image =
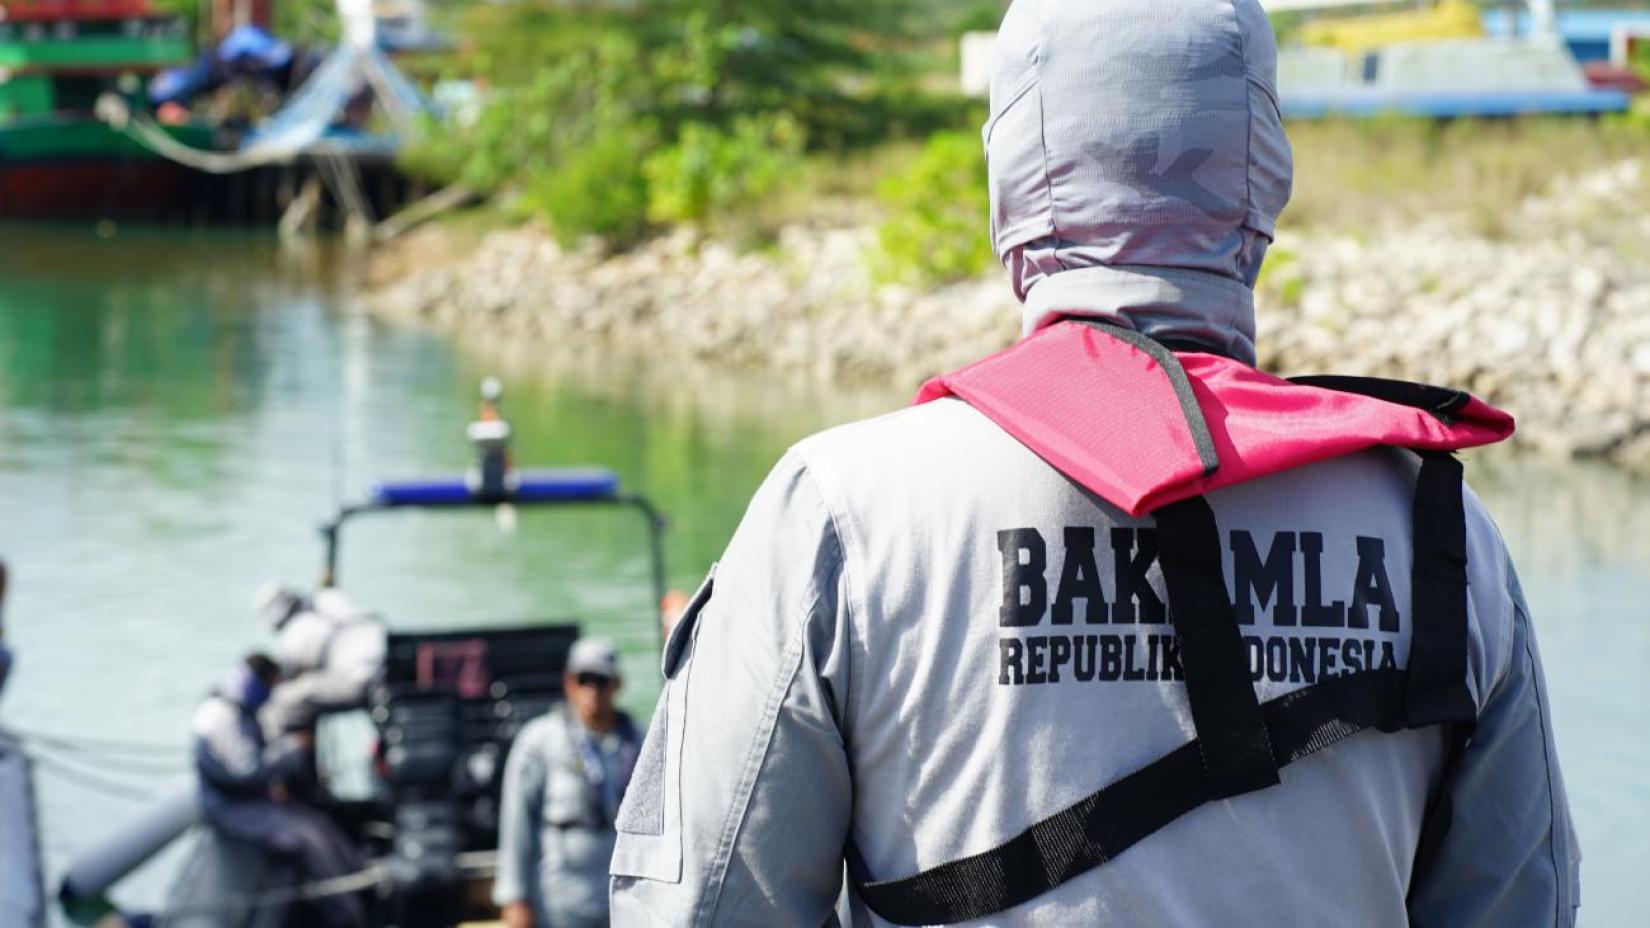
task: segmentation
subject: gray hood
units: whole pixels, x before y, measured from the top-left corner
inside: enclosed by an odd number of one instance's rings
[[[985,127],[994,245],[1024,303],[1027,333],[1064,316],[1101,316],[1120,320],[1155,338],[1193,341],[1252,364],[1255,360],[1252,286],[1290,190],[1293,159],[1277,108],[1275,84],[1276,45],[1269,21],[1257,0],[1015,0],[1001,27],[991,86],[991,116]]]

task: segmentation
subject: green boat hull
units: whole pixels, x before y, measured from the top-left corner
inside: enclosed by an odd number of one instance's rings
[[[182,210],[197,173],[158,156],[130,138],[91,118],[29,118],[0,123],[0,218],[151,218]],[[177,141],[195,148],[210,148],[213,134],[208,127],[189,125],[167,130]]]

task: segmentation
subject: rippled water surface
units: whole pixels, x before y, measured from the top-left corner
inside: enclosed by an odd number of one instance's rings
[[[387,327],[352,312],[347,295],[352,262],[334,251],[283,252],[261,235],[124,232],[106,241],[74,229],[0,228],[0,553],[14,569],[4,633],[22,660],[0,707],[0,719],[13,728],[181,746],[190,708],[226,665],[259,639],[246,604],[265,579],[312,582],[321,566],[317,526],[337,504],[358,497],[375,477],[462,470],[470,456],[462,437],[480,377],[502,368],[520,463],[607,465],[671,514],[667,554],[671,586],[691,588],[727,540],[753,487],[788,443],[817,428],[898,404],[899,394],[854,396],[558,352],[460,348],[437,336]],[[1650,633],[1650,484],[1604,469],[1519,463],[1495,452],[1477,454],[1474,481],[1509,537],[1535,615],[1565,771],[1584,843],[1584,924],[1640,925],[1650,899]],[[641,714],[652,705],[654,635],[642,529],[631,515],[583,511],[525,515],[510,533],[484,515],[389,515],[361,522],[346,535],[342,584],[407,628],[576,618],[620,640],[630,683],[624,702]],[[38,770],[45,848],[51,870],[138,808],[137,796],[181,775],[181,752],[112,767],[102,756],[57,754]],[[152,903],[165,880],[165,861],[123,886],[122,900]]]

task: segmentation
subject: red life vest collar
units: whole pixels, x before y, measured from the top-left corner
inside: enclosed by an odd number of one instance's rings
[[[1282,379],[1227,358],[1200,352],[1170,353],[1133,332],[1068,320],[1042,329],[1010,348],[926,383],[915,400],[918,404],[953,395],[973,406],[1064,474],[1131,515],[1140,516],[1166,504],[1303,465],[1381,445],[1448,452],[1502,441],[1515,430],[1512,416],[1466,394],[1391,382],[1375,382],[1448,398],[1431,409],[1326,387],[1334,378],[1317,379],[1319,385]]]

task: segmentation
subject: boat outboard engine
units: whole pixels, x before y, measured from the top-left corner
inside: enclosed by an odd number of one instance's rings
[[[389,635],[384,673],[371,695],[371,713],[380,733],[382,772],[389,796],[395,835],[385,863],[393,882],[391,916],[400,928],[454,924],[462,919],[468,875],[459,864],[460,854],[496,849],[504,760],[521,725],[545,712],[561,697],[561,675],[579,630],[575,625],[548,624],[521,628]]]
[[[456,864],[457,855],[466,848],[451,785],[459,748],[459,701],[446,693],[406,693],[384,686],[377,694],[374,716],[379,721],[384,746],[383,767],[393,801],[394,838],[387,864],[395,889],[393,894],[395,923],[406,928],[452,924],[458,921],[455,896],[460,877]]]

